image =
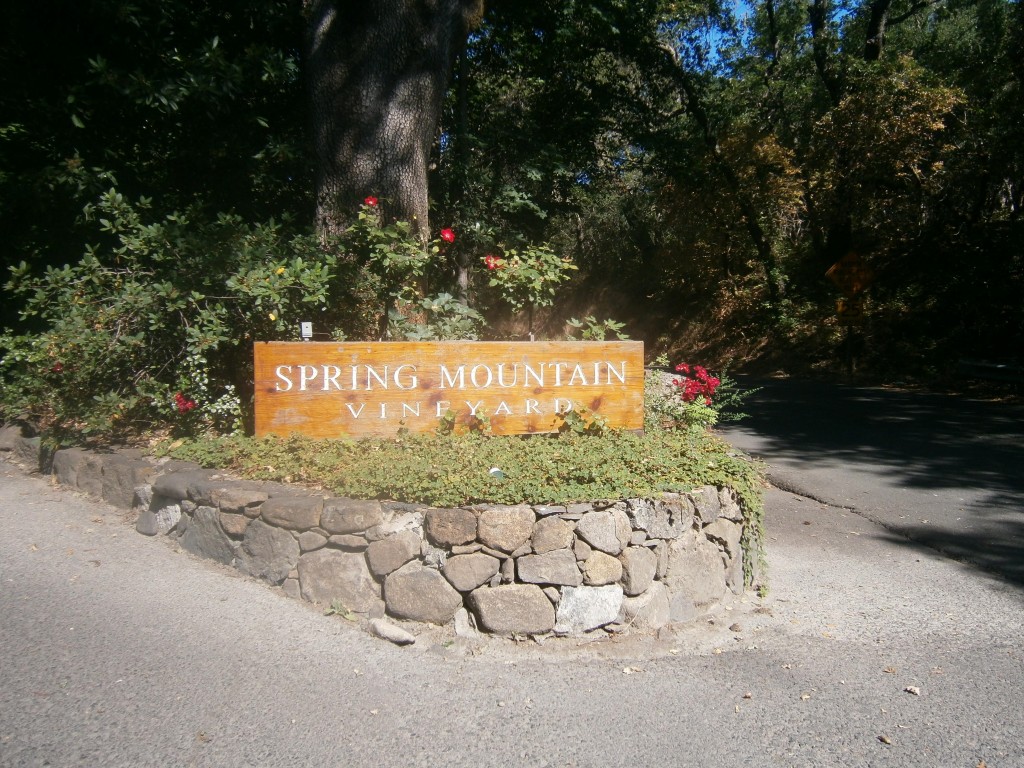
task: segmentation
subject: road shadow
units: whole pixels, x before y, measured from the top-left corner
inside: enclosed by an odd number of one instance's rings
[[[761,387],[743,405],[749,416],[734,429],[757,438],[760,456],[772,463],[784,459],[872,475],[887,484],[920,491],[969,490],[963,512],[971,526],[958,526],[887,519],[877,521],[905,536],[951,556],[993,570],[1019,585],[1024,585],[1024,409],[1022,405],[892,389],[851,387],[820,382],[786,380],[741,381],[742,388]],[[728,438],[735,430],[724,429]]]

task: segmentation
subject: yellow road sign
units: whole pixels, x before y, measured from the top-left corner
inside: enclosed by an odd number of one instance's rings
[[[843,293],[850,297],[855,297],[864,291],[873,282],[874,274],[871,269],[857,253],[851,251],[834,264],[826,273],[826,277],[832,281]]]
[[[863,299],[859,297],[852,297],[837,300],[837,312],[840,324],[848,326],[863,324],[866,316]]]

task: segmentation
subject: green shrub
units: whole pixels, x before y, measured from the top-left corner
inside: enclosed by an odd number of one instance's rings
[[[737,421],[747,416],[740,409],[745,398],[757,390],[741,390],[735,381],[725,373],[713,376],[700,366],[691,366],[684,364],[675,367],[676,375],[669,377],[661,370],[668,367],[667,357],[661,356],[655,362],[655,368],[647,371],[645,382],[645,430],[678,429],[702,432],[720,422]]]
[[[161,217],[153,216],[146,198],[133,203],[112,189],[85,213],[97,228],[96,239],[77,263],[35,274],[22,262],[5,287],[20,307],[24,330],[0,333],[0,419],[31,418],[58,442],[86,439],[125,439],[157,428],[189,434],[238,430],[251,412],[252,341],[298,340],[300,321],[311,321],[321,338],[474,338],[482,321],[479,315],[445,294],[426,298],[411,290],[440,241],[425,246],[405,223],[382,225],[371,206],[365,205],[350,230],[330,240],[275,220],[253,224],[231,214],[205,215],[199,207]]]

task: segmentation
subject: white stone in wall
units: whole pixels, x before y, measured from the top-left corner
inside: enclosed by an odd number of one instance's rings
[[[613,622],[618,618],[624,595],[620,585],[609,585],[597,587],[563,587],[560,603],[558,607],[555,633],[572,635],[587,632]]]

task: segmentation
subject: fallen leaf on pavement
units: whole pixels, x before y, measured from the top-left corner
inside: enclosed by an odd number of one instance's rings
[[[921,696],[921,689],[915,686],[907,686],[903,690],[907,693],[917,696]]]

